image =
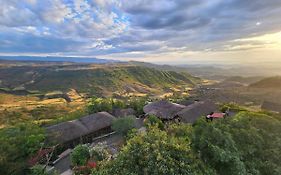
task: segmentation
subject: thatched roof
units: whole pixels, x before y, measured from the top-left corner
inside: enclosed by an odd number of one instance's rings
[[[76,120],[65,122],[60,123],[46,128],[47,133],[48,137],[48,140],[54,140],[60,143],[64,143],[81,137],[82,136],[89,134],[104,128],[110,127],[112,122],[114,118],[113,116],[106,112],[100,112],[87,116],[86,116]]]
[[[117,109],[113,110],[112,114],[116,117],[122,117],[131,116],[134,115],[132,116],[136,115],[136,111],[134,109],[130,108],[126,109]]]
[[[267,101],[264,101],[261,107],[261,109],[270,111],[277,112],[281,113],[281,104],[271,102]]]
[[[154,115],[162,119],[172,119],[174,118],[176,113],[177,113],[186,107],[186,106],[174,103],[173,103],[163,100],[159,101],[158,101],[147,104],[143,109],[146,114]]]
[[[181,120],[182,122],[189,123],[194,123],[199,117],[207,115],[211,113],[212,112],[216,111],[217,107],[214,103],[208,100],[206,101],[196,102],[188,106],[181,111],[177,113],[177,115]]]

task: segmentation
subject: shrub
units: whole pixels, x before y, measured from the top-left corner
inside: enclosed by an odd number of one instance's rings
[[[88,113],[94,113],[104,111],[110,112],[111,111],[114,109],[125,108],[126,106],[126,105],[124,101],[112,98],[99,98],[93,97],[88,105]]]
[[[112,109],[112,101],[110,100],[105,99],[101,98],[97,98],[93,97],[90,102],[88,106],[88,112],[91,113],[95,113],[103,111],[111,111]]]
[[[133,116],[126,116],[128,117],[119,118],[113,121],[112,125],[112,129],[121,134],[125,136],[128,132],[130,130],[134,128],[135,127],[134,118]]]
[[[109,156],[110,156],[108,152],[105,148],[105,145],[102,143],[100,143],[98,144],[92,148],[91,147],[90,152],[91,160],[95,162],[98,161],[102,161],[109,158]]]
[[[134,109],[136,111],[137,115],[140,115],[144,113],[143,111],[143,107],[147,104],[148,98],[149,97],[140,97],[138,98],[133,98],[128,101],[128,105],[127,106]]]
[[[77,146],[73,149],[73,150],[71,154],[71,161],[74,166],[79,166],[86,165],[87,162],[90,157],[89,149],[88,146],[84,145],[79,145]]]
[[[58,175],[58,174],[55,170],[48,172],[46,172],[46,170],[44,166],[42,165],[36,165],[32,167],[30,173],[28,174],[33,175]]]
[[[228,110],[228,109],[235,112],[246,111],[248,111],[246,109],[242,107],[235,103],[228,103],[226,104],[222,104],[220,107],[220,111],[224,112]]]
[[[164,125],[162,121],[157,117],[154,115],[150,115],[146,118],[145,122],[145,126],[147,127],[154,126],[158,127],[158,128],[163,130],[164,129]]]

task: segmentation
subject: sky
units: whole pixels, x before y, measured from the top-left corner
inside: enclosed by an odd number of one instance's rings
[[[204,63],[250,63],[277,62],[281,64],[281,0],[0,0],[0,55],[26,55],[91,57],[124,60],[133,60],[173,64]]]

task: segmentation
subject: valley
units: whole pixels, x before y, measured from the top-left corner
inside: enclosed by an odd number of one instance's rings
[[[49,165],[61,173],[69,171],[80,172],[70,166],[80,167],[70,160],[76,150],[82,146],[77,143],[87,143],[82,147],[93,149],[100,145],[102,150],[106,151],[113,149],[108,155],[116,156],[118,152],[127,156],[126,152],[121,151],[122,147],[127,148],[126,142],[134,144],[134,139],[145,137],[156,137],[155,143],[164,136],[153,136],[153,134],[167,134],[177,140],[178,144],[186,144],[177,134],[173,136],[173,131],[177,133],[183,131],[190,140],[191,129],[193,134],[199,129],[205,132],[202,128],[208,127],[201,116],[206,116],[211,112],[219,116],[213,123],[221,130],[225,130],[226,126],[231,125],[238,119],[241,125],[247,125],[242,120],[250,116],[254,121],[259,119],[252,116],[262,116],[264,120],[269,120],[271,116],[275,123],[279,125],[280,114],[274,112],[281,105],[281,89],[279,85],[279,77],[252,76],[212,76],[208,78],[199,74],[190,74],[189,69],[172,66],[164,66],[138,62],[92,64],[65,62],[0,61],[0,132],[4,145],[0,148],[3,149],[11,143],[16,138],[20,144],[30,142],[35,145],[26,146],[35,150],[24,150],[28,156],[22,155],[22,161],[16,161],[16,167],[10,165],[12,159],[11,154],[23,154],[18,146],[3,156],[10,160],[1,162],[17,172],[25,171],[20,166],[27,167],[20,162],[34,161],[39,165],[47,162],[29,156],[41,156],[33,152],[39,149],[39,143],[44,142],[44,146],[54,146],[54,154]],[[107,160],[99,166],[106,171],[120,171],[115,169],[109,169],[105,166],[112,161]],[[136,135],[130,140],[130,133],[137,130],[145,135]],[[24,132],[27,137],[23,139],[17,131]],[[224,128],[219,128],[219,122],[223,122]],[[225,117],[225,110],[229,110],[229,116]],[[273,138],[277,138],[278,133],[274,132]],[[113,160],[113,162],[118,161],[120,157]],[[221,138],[229,139],[226,136],[221,136]],[[56,138],[57,133],[62,138]],[[259,133],[252,133],[253,137]],[[138,158],[135,154],[132,159]],[[233,139],[239,144],[239,140]],[[171,143],[167,142],[171,146],[175,146]],[[196,139],[191,142],[197,143]],[[244,118],[239,118],[240,114]]]

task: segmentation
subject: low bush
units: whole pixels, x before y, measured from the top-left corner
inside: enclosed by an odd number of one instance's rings
[[[90,158],[90,154],[88,146],[84,145],[80,145],[76,146],[73,150],[71,154],[71,159],[72,165],[77,166],[81,166],[86,165],[89,158]]]
[[[134,118],[133,116],[126,116],[128,117],[119,118],[113,121],[112,125],[112,129],[117,132],[123,135],[123,136],[127,135],[128,131],[134,128],[135,127],[135,123]]]

